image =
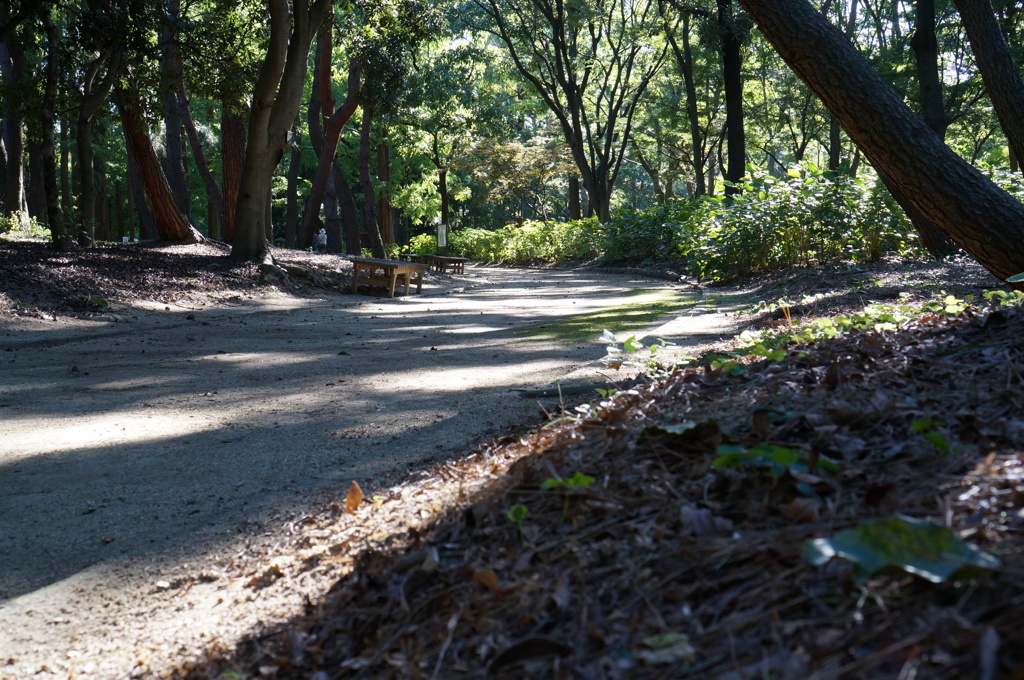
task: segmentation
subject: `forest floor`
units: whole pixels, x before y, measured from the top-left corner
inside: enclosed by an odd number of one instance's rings
[[[820,271],[791,271],[736,285],[710,288],[588,268],[524,270],[471,266],[465,276],[430,276],[423,295],[391,299],[349,294],[345,258],[290,252],[282,257],[320,270],[326,286],[259,284],[255,269],[229,266],[220,247],[113,246],[60,255],[42,245],[0,242],[0,489],[0,677],[533,678],[1024,677],[1024,580],[1020,536],[1024,523],[1023,316],[1015,308],[983,309],[982,290],[1002,287],[975,264],[884,263]],[[856,331],[818,342],[753,347],[735,335],[746,328],[782,329],[882,302],[867,325],[944,294],[978,297],[972,309],[950,300],[896,329]],[[613,327],[620,347],[633,333],[676,343],[653,358],[680,362],[638,385],[634,379],[647,353],[624,354],[618,371],[597,339],[602,323]],[[830,547],[862,560],[860,572],[839,558],[818,566],[803,553],[811,539],[830,539]],[[622,381],[617,394],[579,386],[591,380]]]

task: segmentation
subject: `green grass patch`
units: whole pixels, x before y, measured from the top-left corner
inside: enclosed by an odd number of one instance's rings
[[[696,296],[682,295],[679,291],[667,289],[661,290],[637,289],[625,294],[631,298],[629,302],[588,313],[546,322],[523,329],[519,334],[525,337],[552,340],[567,343],[596,342],[605,329],[615,334],[639,331],[654,324],[665,316],[692,308],[697,302]]]

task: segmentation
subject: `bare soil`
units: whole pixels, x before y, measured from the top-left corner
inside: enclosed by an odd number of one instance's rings
[[[598,341],[568,344],[521,336],[524,327],[616,306],[628,290],[673,288],[699,302],[699,289],[644,276],[569,269],[529,270],[471,266],[464,276],[429,275],[423,294],[391,298],[348,293],[350,262],[339,256],[288,253],[284,259],[317,269],[328,283],[314,288],[302,280],[281,289],[259,281],[255,268],[226,261],[224,246],[109,246],[61,255],[42,243],[0,243],[0,546],[0,677],[142,677],[163,675],[212,648],[230,648],[248,634],[286,620],[323,595],[361,547],[441,514],[444,506],[432,495],[422,508],[409,501],[394,516],[327,532],[310,518],[334,509],[355,480],[377,503],[409,493],[411,476],[444,461],[461,458],[487,442],[545,418],[539,404],[513,391],[610,377],[600,363],[606,349]],[[695,309],[656,335],[691,345],[730,336],[750,320]],[[304,527],[321,532],[315,540],[303,535]]]

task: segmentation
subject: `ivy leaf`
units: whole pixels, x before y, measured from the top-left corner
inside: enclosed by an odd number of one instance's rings
[[[883,520],[865,522],[852,529],[840,532],[830,539],[816,539],[805,543],[803,552],[805,559],[818,567],[837,555],[856,564],[854,575],[858,581],[863,581],[883,570],[895,569],[918,575],[934,583],[971,577],[1000,567],[997,559],[972,545],[959,540],[950,529],[940,524],[923,522],[907,517],[899,515]]]

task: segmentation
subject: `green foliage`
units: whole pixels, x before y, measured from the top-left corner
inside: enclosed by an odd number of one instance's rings
[[[902,515],[882,520],[865,522],[852,529],[840,532],[830,539],[816,539],[805,544],[804,557],[816,566],[822,565],[835,556],[842,557],[855,563],[855,579],[863,581],[880,572],[891,571],[910,572],[935,583],[973,576],[999,567],[998,560],[974,546],[959,540],[949,528],[939,524],[922,522]]]
[[[540,262],[569,262],[596,256],[598,252],[600,224],[594,219],[566,222],[550,222],[528,221],[522,224],[510,224],[497,231],[478,229],[465,229],[452,232],[449,238],[449,252],[476,260],[522,265]],[[413,245],[414,250],[429,244],[428,240],[422,240]]]
[[[662,260],[677,258],[682,254],[684,243],[684,232],[679,226],[688,223],[693,213],[702,202],[695,199],[681,199],[643,211],[631,211],[618,215],[606,225],[603,243],[603,262],[608,263],[624,263],[644,266]]]
[[[809,466],[806,454],[798,450],[770,444],[760,444],[748,450],[740,446],[725,445],[719,446],[717,451],[718,455],[712,465],[716,469],[731,467],[750,467],[760,469],[771,476],[779,476],[788,470],[805,473]],[[827,459],[819,458],[818,464],[821,468],[831,471],[839,471],[838,466]]]
[[[708,199],[682,228],[686,236],[684,252],[691,260],[691,270],[701,279],[717,280],[796,266],[819,265],[841,261],[874,261],[889,253],[915,252],[915,235],[907,217],[891,203],[891,198],[882,187],[848,175],[821,171],[810,163],[803,167],[791,168],[785,178],[762,174],[741,184],[742,191],[737,197]]]
[[[549,490],[559,488],[572,489],[587,488],[593,484],[595,479],[578,471],[568,478],[562,479],[547,478],[540,487],[545,490]]]
[[[27,214],[22,212],[18,212],[0,216],[0,235],[10,238],[18,239],[39,238],[46,239],[50,237],[49,230]]]

